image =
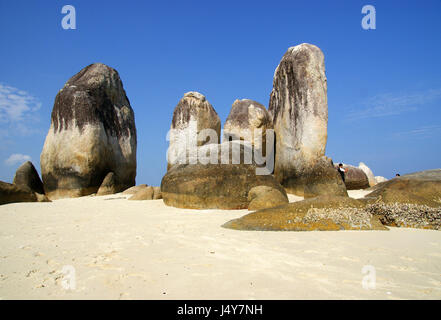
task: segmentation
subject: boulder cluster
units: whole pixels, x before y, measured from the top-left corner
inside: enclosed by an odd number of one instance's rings
[[[192,92],[185,94],[174,110],[170,132],[170,145],[168,153],[168,171],[162,180],[161,187],[165,203],[176,207],[205,209],[212,208],[224,209],[261,208],[283,203],[286,192],[308,197],[314,197],[322,195],[348,196],[345,185],[330,159],[325,156],[327,137],[328,108],[327,103],[327,82],[325,74],[324,55],[318,47],[308,44],[302,44],[287,50],[275,72],[268,110],[260,103],[249,99],[235,100],[224,126],[222,142],[219,135],[220,125],[219,116],[203,94]],[[257,199],[250,191],[256,187],[262,187],[268,194]],[[236,157],[231,155],[235,147],[238,152]],[[272,196],[276,190],[277,196]]]
[[[254,212],[227,223],[223,227],[245,230],[385,230],[384,225],[439,229],[441,225],[441,170],[424,171],[388,180],[374,174],[364,163],[354,166],[344,164],[345,175],[343,180],[336,165],[326,154],[328,116],[327,93],[324,54],[318,47],[305,43],[288,49],[275,70],[268,108],[256,101],[249,99],[235,100],[221,132],[221,121],[215,109],[203,94],[193,91],[185,93],[174,109],[168,137],[167,170],[159,187],[144,185],[135,186],[137,139],[134,113],[118,73],[115,69],[100,63],[91,64],[69,79],[56,96],[51,116],[51,123],[40,158],[42,180],[31,162],[27,162],[18,168],[12,184],[0,182],[0,203],[49,201],[54,199],[92,195],[102,196],[121,192],[130,196],[129,200],[163,200],[166,205],[182,208],[199,209],[247,209]],[[363,199],[350,199],[347,190],[367,189],[371,192]],[[304,197],[304,201],[289,203],[287,193]]]
[[[321,196],[272,208],[256,211],[240,218],[228,222],[223,227],[239,230],[261,230],[284,231],[291,230],[300,231],[323,230],[386,230],[384,226],[417,228],[441,230],[441,169],[424,171],[398,177],[378,184],[369,190],[373,191],[361,199],[352,199],[347,197]]]

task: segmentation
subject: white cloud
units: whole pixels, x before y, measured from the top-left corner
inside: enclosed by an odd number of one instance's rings
[[[9,158],[4,161],[6,165],[12,166],[13,165],[20,163],[20,164],[26,161],[31,161],[31,157],[29,155],[17,154],[11,154]]]
[[[371,118],[376,118],[397,115],[407,112],[416,111],[423,105],[437,100],[441,98],[441,89],[432,89],[427,91],[409,94],[410,93],[404,94],[390,93],[377,95],[364,101],[356,108],[347,113],[346,118],[348,120],[357,120]]]
[[[396,137],[404,137],[408,138],[412,137],[421,138],[429,138],[434,136],[440,133],[441,131],[441,126],[439,125],[429,125],[427,126],[423,126],[419,128],[412,129],[407,131],[394,133]]]
[[[19,124],[18,129],[18,133],[26,134],[26,130],[21,130],[21,129],[30,127],[23,123],[35,120],[35,112],[41,108],[41,102],[36,98],[25,91],[6,85],[0,83],[0,123],[15,127]]]

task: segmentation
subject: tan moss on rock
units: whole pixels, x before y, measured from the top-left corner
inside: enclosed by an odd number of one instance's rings
[[[382,183],[377,184],[375,187],[371,188],[372,192],[365,197],[376,198],[378,202],[389,204],[394,203],[404,203],[421,205],[425,205],[431,207],[441,207],[441,170],[433,170],[404,176],[392,179]]]
[[[304,198],[311,198],[319,196],[342,196],[347,197],[348,195],[345,185],[339,173],[334,167],[333,163],[331,158],[324,156],[317,160],[310,173],[305,177],[304,188]]]
[[[350,230],[388,230],[381,223],[378,218],[371,215],[367,215],[364,211],[366,205],[366,201],[361,201],[347,197],[334,197],[322,196],[273,208],[256,211],[238,219],[232,220],[223,225],[222,227],[239,230],[276,231],[327,231]],[[359,215],[363,215],[364,218],[363,223],[359,223]]]

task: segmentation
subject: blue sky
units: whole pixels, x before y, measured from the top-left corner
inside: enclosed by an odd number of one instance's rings
[[[174,108],[185,92],[198,91],[204,94],[219,114],[223,124],[235,99],[249,98],[268,106],[274,71],[283,55],[289,47],[305,42],[317,45],[325,53],[329,115],[327,153],[334,161],[357,165],[364,161],[376,174],[391,178],[396,172],[405,173],[440,167],[441,151],[441,1],[356,1],[277,1],[100,1],[46,0],[42,1],[0,0],[0,30],[2,43],[0,65],[0,180],[11,182],[20,162],[30,158],[39,171],[39,158],[50,123],[50,116],[55,96],[69,78],[91,63],[102,62],[118,70],[135,114],[138,137],[138,168],[137,183],[159,185],[166,168],[167,133]],[[376,30],[363,30],[361,26],[362,8],[366,3],[376,7]],[[76,8],[77,30],[64,30],[61,26],[63,5],[72,5]]]

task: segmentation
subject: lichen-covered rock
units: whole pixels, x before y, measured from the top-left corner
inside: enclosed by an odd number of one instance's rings
[[[16,185],[0,181],[0,205],[4,204],[20,202],[37,202],[38,200],[37,196],[32,190],[27,187],[23,188]]]
[[[103,64],[97,63],[87,67],[71,78],[59,92],[56,97],[51,117],[51,125],[40,158],[42,177],[46,194],[51,198],[76,197],[96,193],[107,173],[113,171],[122,187],[127,188],[135,184],[136,168],[136,148],[137,144],[134,114],[117,71]]]
[[[328,117],[327,94],[327,82],[325,72],[324,56],[321,50],[316,46],[305,43],[288,49],[276,70],[274,76],[273,87],[270,98],[269,107],[269,113],[271,114],[276,135],[275,165],[274,174],[277,180],[284,186],[288,193],[304,196],[305,177],[309,175],[316,161],[325,155],[325,149],[327,141],[327,125]]]
[[[140,190],[131,196],[128,200],[153,200],[154,195],[154,191],[153,187],[149,186],[148,187],[140,189]]]
[[[333,163],[331,158],[324,156],[317,160],[309,174],[303,179],[305,179],[304,198],[311,198],[319,196],[348,196],[347,190],[345,185],[340,175],[334,167]]]
[[[238,230],[275,231],[327,231],[350,230],[388,230],[382,224],[378,217],[372,215],[365,210],[366,202],[346,197],[332,197],[324,196],[309,199],[280,206],[273,208],[260,210],[244,216],[238,219],[232,220],[223,225],[223,227]]]
[[[287,195],[274,188],[266,186],[259,186],[251,188],[248,194],[248,199],[249,203],[248,210],[257,210],[275,207],[281,205],[289,203]]]
[[[255,101],[247,99],[243,99],[241,100],[236,100],[233,104],[227,119],[224,125],[223,136],[223,141],[241,140],[250,142],[250,144],[262,151],[263,155],[266,155],[266,147],[267,129],[273,129],[272,119],[265,107],[259,103]],[[270,142],[274,143],[274,138],[273,136]],[[271,145],[271,150],[274,148]]]
[[[345,174],[345,183],[347,190],[356,190],[369,188],[369,181],[367,176],[364,172],[364,171],[357,167],[345,164],[343,164],[343,169],[348,169],[346,173]],[[338,173],[338,167],[339,166],[335,165],[335,169]]]
[[[97,196],[108,195],[118,193],[125,189],[124,188],[125,186],[120,185],[114,173],[113,172],[109,172],[104,179],[101,185],[98,190],[97,195],[96,193]]]
[[[145,184],[141,184],[141,185],[134,186],[127,189],[122,192],[122,193],[126,195],[129,194],[134,194],[141,190],[142,189],[146,188],[149,186]]]
[[[167,155],[168,159],[168,170],[172,166],[179,163],[177,160],[177,156],[188,151],[196,150],[198,146],[200,146],[211,143],[218,144],[220,141],[221,121],[218,115],[210,103],[206,100],[205,96],[197,92],[187,92],[177,105],[174,110],[169,138],[169,147]],[[183,161],[187,163],[185,159]]]
[[[366,175],[368,179],[369,185],[369,187],[372,187],[376,185],[377,183],[374,175],[372,171],[367,165],[362,162],[360,162],[358,168],[362,170]]]
[[[379,217],[384,224],[389,226],[419,228],[441,230],[441,169],[437,169],[413,173],[382,182],[371,188],[372,192],[366,195],[365,199],[369,203],[367,210],[371,213]]]
[[[276,189],[286,195],[285,191],[272,175],[266,174],[258,174],[258,166],[250,159],[249,165],[244,156],[253,150],[247,146],[241,145],[239,141],[232,141],[218,145],[214,144],[198,147],[198,155],[208,153],[210,160],[212,154],[216,160],[216,165],[210,162],[204,163],[174,165],[162,179],[161,192],[166,205],[182,208],[199,209],[245,209],[249,206],[248,195],[249,190],[256,186],[268,186]]]
[[[379,202],[390,204],[396,203],[407,204],[424,205],[430,207],[441,207],[441,169],[435,170],[428,170],[398,177],[379,184],[372,188],[373,191],[366,196],[366,198],[375,198]]]
[[[44,194],[43,184],[39,176],[37,171],[31,162],[27,161],[20,166],[17,170],[14,177],[13,183],[19,187],[24,188],[28,188],[34,192],[41,194]]]

